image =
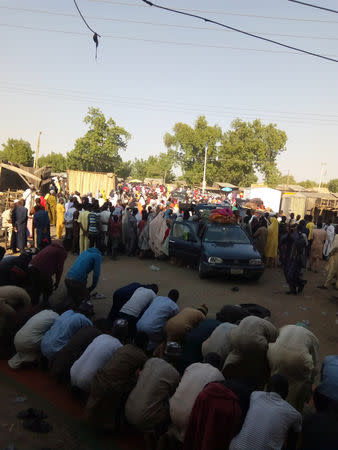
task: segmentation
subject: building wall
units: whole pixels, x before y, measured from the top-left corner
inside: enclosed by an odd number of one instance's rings
[[[104,190],[108,196],[111,190],[116,188],[116,177],[114,174],[110,174],[97,172],[87,172],[81,171],[69,170],[67,171],[68,179],[69,192],[79,191],[82,194],[86,194],[90,192],[94,194],[98,191]]]

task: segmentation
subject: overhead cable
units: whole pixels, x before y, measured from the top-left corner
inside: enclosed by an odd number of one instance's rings
[[[74,3],[83,21],[87,27],[93,34],[93,40],[95,44],[96,49],[95,50],[95,59],[97,59],[97,53],[98,43],[98,38],[101,37],[97,32],[90,27],[83,15],[76,2],[76,0],[73,0]]]
[[[336,125],[338,116],[331,114],[324,114],[304,112],[299,112],[267,110],[243,105],[227,106],[220,106],[200,104],[189,104],[181,102],[172,103],[171,101],[151,98],[117,96],[107,94],[103,96],[93,92],[83,91],[53,87],[37,87],[26,85],[19,85],[9,82],[0,83],[0,89],[28,94],[33,94],[58,97],[65,97],[69,99],[98,103],[119,104],[123,106],[133,106],[140,108],[170,112],[194,113],[197,114],[197,111],[202,111],[210,115],[235,115],[234,111],[242,116],[268,116],[270,120],[280,120],[297,123],[304,122],[312,123],[315,122]]]
[[[282,21],[280,20],[290,21],[303,22],[322,23],[326,23],[337,24],[338,21],[328,20],[315,19],[299,18],[288,17],[272,16],[267,16],[251,14],[235,13],[213,10],[209,10],[189,9],[180,8],[181,11],[187,11],[208,14],[226,15],[233,16],[255,18],[262,19],[275,20]],[[90,0],[96,3],[104,3],[112,5],[120,6],[135,7],[140,7],[144,8],[146,5],[132,3],[128,3],[119,1],[105,0]]]
[[[87,16],[88,19],[96,20],[100,20],[109,22],[120,23],[125,23],[145,25],[149,26],[166,27],[172,28],[208,31],[222,32],[226,31],[231,33],[231,30],[223,30],[218,28],[212,27],[191,26],[147,21],[143,21],[128,19],[124,19],[104,17]],[[11,11],[35,13],[56,16],[77,18],[78,16],[75,14],[70,13],[36,9],[20,8],[4,6],[0,5],[0,9],[6,9]],[[272,36],[287,37],[304,39],[325,40],[338,40],[338,38],[334,37],[325,36],[317,36],[273,33],[261,32],[264,36]],[[250,32],[254,33],[253,31]]]
[[[307,6],[318,9],[326,11],[336,13],[337,15],[338,11],[338,10],[335,10],[324,7],[317,5],[296,0],[288,0],[291,2],[306,6]]]
[[[286,48],[305,54],[326,60],[338,63],[338,60],[319,54],[305,50],[292,46],[273,40],[239,29],[205,17],[189,13],[171,8],[166,7],[153,3],[148,0],[140,0],[150,6],[163,10],[177,14],[186,16],[196,18],[205,22],[213,23],[214,24],[248,36],[280,46]]]
[[[181,47],[186,46],[191,47],[206,48],[225,49],[238,51],[266,53],[283,54],[298,55],[294,52],[279,50],[273,50],[250,48],[228,46],[209,44],[202,44],[190,42],[183,41],[174,41],[158,40],[126,36],[105,34],[104,37],[109,39],[113,39],[134,41],[159,44],[172,45]],[[16,25],[6,24],[0,23],[0,27],[6,27],[25,30],[67,34],[77,36],[87,35],[83,32],[70,31],[53,29],[37,27],[33,27],[21,25]],[[331,56],[338,57],[337,55],[327,55],[328,57]]]

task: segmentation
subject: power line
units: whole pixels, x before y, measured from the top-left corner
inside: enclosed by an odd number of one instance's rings
[[[156,26],[159,27],[165,27],[182,29],[199,30],[222,32],[226,31],[231,33],[231,30],[222,30],[218,28],[213,27],[209,27],[191,26],[174,24],[154,22],[148,21],[142,21],[127,19],[122,19],[102,17],[87,16],[88,19],[105,21],[117,23],[126,23]],[[78,16],[74,14],[69,13],[35,9],[19,8],[4,6],[0,5],[0,9],[4,9],[12,11],[25,12],[65,17],[77,18]],[[264,35],[269,36],[273,36],[286,37],[306,39],[323,40],[338,40],[338,38],[332,37],[313,36],[305,35],[284,34],[280,34],[263,32]]]
[[[96,48],[95,55],[95,59],[97,59],[97,58],[98,38],[101,37],[98,33],[91,28],[84,17],[76,2],[76,0],[73,0],[74,3],[83,21],[87,27],[93,34],[93,40],[95,44]]]
[[[288,0],[291,2],[314,8],[315,8],[326,11],[336,13],[338,13],[338,10],[328,9],[330,8],[323,7],[316,5],[300,1],[296,0]]]
[[[186,16],[195,18],[226,28],[242,34],[248,36],[261,40],[286,48],[302,53],[329,61],[338,63],[338,60],[319,54],[298,48],[273,40],[236,28],[222,23],[217,21],[212,20],[205,17],[193,14],[170,8],[159,5],[153,3],[148,0],[140,0],[148,5],[163,10]]]
[[[2,89],[27,94],[34,95],[63,97],[74,100],[78,100],[98,102],[102,102],[110,104],[120,104],[125,106],[136,107],[146,109],[174,112],[192,112],[196,114],[198,110],[216,115],[224,114],[234,116],[234,111],[244,110],[245,112],[239,115],[251,117],[259,115],[264,116],[269,116],[270,121],[273,116],[275,119],[297,123],[322,122],[326,124],[331,124],[336,125],[338,117],[337,115],[282,111],[262,110],[246,106],[226,106],[216,107],[212,105],[187,104],[182,102],[171,103],[171,101],[147,98],[126,97],[111,95],[97,96],[96,93],[53,87],[41,88],[37,88],[25,85],[21,86],[10,82],[4,82],[0,87]],[[304,117],[296,117],[301,114]],[[284,114],[288,117],[280,116]]]
[[[172,45],[181,47],[184,46],[202,48],[208,48],[223,49],[239,51],[257,52],[264,53],[287,54],[293,55],[297,55],[296,53],[287,51],[270,50],[250,48],[227,46],[208,44],[201,44],[189,42],[175,41],[170,41],[149,39],[125,36],[117,35],[104,35],[104,37],[110,39],[125,40],[141,42],[160,44]],[[79,32],[62,30],[51,29],[36,27],[32,27],[20,25],[2,24],[0,22],[0,27],[5,27],[18,29],[22,29],[32,31],[37,31],[55,33],[59,33],[77,36],[87,35],[83,32]],[[337,55],[326,55],[329,57],[331,56],[338,57]]]
[[[181,8],[180,11],[191,11],[201,13],[224,15],[244,17],[264,19],[275,20],[281,21],[279,20],[302,22],[324,23],[328,23],[337,24],[338,21],[325,20],[315,19],[295,18],[285,17],[272,16],[268,16],[249,14],[234,13],[228,12],[211,10],[187,9]],[[96,3],[103,3],[120,6],[135,7],[140,7],[145,8],[145,5],[138,4],[134,4],[123,2],[107,0],[90,0]]]

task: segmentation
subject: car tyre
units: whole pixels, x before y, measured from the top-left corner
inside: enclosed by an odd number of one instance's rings
[[[200,279],[204,279],[208,277],[207,273],[203,270],[202,261],[200,261],[199,264],[198,271],[199,277]]]
[[[257,281],[261,278],[262,274],[263,273],[259,273],[259,274],[252,275],[250,279],[253,281]]]

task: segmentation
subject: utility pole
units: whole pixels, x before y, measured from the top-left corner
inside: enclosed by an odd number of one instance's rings
[[[203,183],[202,188],[202,192],[204,196],[206,185],[206,170],[207,158],[208,142],[207,142],[205,146],[205,151],[204,166]]]
[[[37,143],[37,147],[34,160],[34,168],[38,168],[39,151],[40,145],[40,137],[42,133],[40,130]]]
[[[320,179],[318,187],[319,190],[321,187],[323,175],[324,166],[326,166],[326,163],[321,163],[321,166]]]

